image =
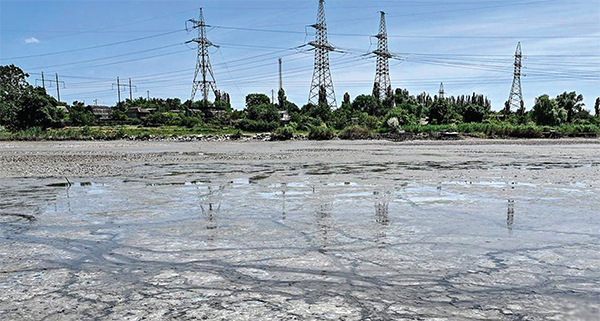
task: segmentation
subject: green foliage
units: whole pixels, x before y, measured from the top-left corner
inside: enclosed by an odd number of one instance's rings
[[[110,118],[111,120],[120,121],[129,121],[130,119],[125,112],[122,111],[118,109],[116,109],[111,113]]]
[[[72,106],[68,107],[69,113],[68,119],[70,124],[74,126],[93,126],[96,122],[96,117],[89,108],[86,108],[83,102],[74,101]]]
[[[270,104],[260,104],[258,105],[252,105],[246,108],[246,118],[250,120],[272,122],[280,122],[280,116],[278,108],[274,105]]]
[[[196,127],[202,124],[202,119],[201,119],[197,117],[191,117],[186,116],[182,117],[180,122],[180,126],[182,126],[190,128]]]
[[[567,113],[566,123],[571,123],[575,120],[578,113],[582,111],[585,105],[583,102],[583,95],[579,94],[579,95],[574,91],[572,92],[565,92],[561,94],[556,97],[556,101],[559,109],[564,109]]]
[[[263,94],[250,94],[246,96],[246,108],[248,108],[261,105],[270,105],[271,103],[270,99],[267,95]]]
[[[386,125],[391,118],[396,118],[398,122],[399,126],[414,125],[418,125],[419,121],[415,115],[407,110],[407,107],[411,106],[410,104],[404,103],[389,111],[384,118],[384,125]]]
[[[352,119],[352,111],[347,108],[341,107],[343,108],[339,108],[332,112],[331,115],[328,125],[338,130],[341,130],[346,127],[350,125],[351,125]]]
[[[379,118],[375,116],[370,115],[366,113],[360,113],[358,116],[358,124],[367,128],[371,129],[375,129],[379,127],[381,123]]]
[[[446,124],[458,123],[462,121],[462,116],[456,112],[456,111],[449,102],[445,99],[436,99],[431,105],[428,111],[428,116],[430,119],[430,123],[439,125]]]
[[[330,107],[326,104],[322,104],[316,105],[310,103],[305,105],[304,105],[301,110],[302,113],[307,116],[312,118],[319,119],[323,122],[327,122],[330,120],[331,114],[332,112]]]
[[[271,132],[279,127],[279,122],[270,122],[263,120],[254,120],[246,118],[239,121],[237,125],[239,129],[246,131],[255,132]]]
[[[0,66],[0,125],[4,126],[11,130],[19,130],[31,127],[39,127],[43,129],[60,125],[62,113],[56,108],[58,103],[54,98],[46,94],[45,89],[38,87],[33,87],[26,82],[26,79],[29,75],[25,73],[19,68],[13,65],[8,66]]]
[[[333,130],[327,127],[323,126],[313,126],[310,130],[308,135],[308,139],[313,140],[331,140],[334,136]]]
[[[542,125],[555,126],[559,125],[567,121],[568,112],[564,108],[559,108],[557,101],[555,99],[551,99],[548,95],[543,95],[537,98],[536,97],[536,102],[531,112],[531,117],[534,122],[538,125]]]
[[[338,136],[340,139],[349,140],[359,140],[372,139],[373,135],[372,131],[364,127],[357,125],[353,125],[345,128],[344,128]]]
[[[286,126],[288,127],[280,127],[275,130],[271,135],[271,140],[278,141],[282,141],[289,140],[293,138],[295,133],[294,129],[292,127]]]
[[[464,106],[461,111],[462,111],[462,115],[464,123],[478,123],[483,121],[484,117],[487,113],[488,111],[486,107],[480,105],[470,104],[465,106]]]
[[[352,104],[352,108],[356,111],[360,111],[374,116],[383,116],[387,111],[382,107],[380,102],[377,98],[370,95],[360,95],[355,98]]]

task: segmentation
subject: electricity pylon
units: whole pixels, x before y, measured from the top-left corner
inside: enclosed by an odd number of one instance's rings
[[[324,0],[319,0],[319,9],[316,24],[310,26],[316,29],[315,41],[309,43],[315,50],[314,70],[309,97],[309,102],[316,105],[324,103],[328,105],[331,109],[335,109],[337,106],[332,78],[331,77],[329,59],[329,52],[336,49],[328,43],[327,30],[324,7]]]
[[[440,99],[444,99],[445,97],[445,92],[443,84],[443,83],[444,82],[440,83],[439,96]]]
[[[520,45],[520,41],[517,46],[515,54],[514,71],[514,75],[513,82],[510,95],[508,100],[505,105],[505,114],[509,114],[513,107],[519,112],[524,112],[524,104],[522,92],[521,80],[522,58],[521,43]]]
[[[204,103],[208,105],[208,99],[209,91],[211,89],[216,98],[218,94],[216,82],[210,62],[208,49],[211,47],[219,47],[208,40],[206,30],[207,25],[204,20],[203,12],[203,8],[200,8],[199,20],[191,19],[187,21],[193,24],[192,29],[198,29],[198,37],[192,40],[185,42],[187,43],[196,42],[198,45],[197,60],[191,96],[191,100],[194,101],[195,96],[199,86],[203,96]],[[200,74],[202,79],[198,79]],[[186,21],[186,29],[188,29]]]
[[[381,16],[379,34],[375,36],[378,40],[378,49],[372,52],[377,56],[376,74],[373,91],[375,97],[384,100],[390,96],[392,92],[392,88],[389,70],[389,59],[393,57],[389,52],[387,30],[385,16],[385,12],[381,11]]]

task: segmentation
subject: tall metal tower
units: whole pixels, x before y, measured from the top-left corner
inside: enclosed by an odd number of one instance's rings
[[[443,83],[444,82],[440,83],[439,96],[440,99],[444,99],[445,97],[445,92],[443,84]]]
[[[211,46],[219,48],[208,40],[206,30],[207,25],[204,20],[203,8],[200,8],[199,20],[191,19],[187,21],[193,24],[192,29],[198,29],[198,37],[192,40],[185,42],[187,43],[196,42],[198,45],[197,60],[191,96],[191,100],[194,101],[195,96],[198,89],[200,86],[205,104],[209,103],[208,102],[209,89],[210,91],[211,89],[216,98],[218,96],[218,92],[214,75],[210,62],[209,54],[208,50]],[[188,29],[186,21],[186,29]],[[202,79],[198,79],[200,75]]]
[[[517,46],[515,54],[514,71],[514,77],[511,92],[508,100],[505,107],[505,113],[508,114],[513,106],[516,110],[520,111],[520,110],[524,111],[524,105],[522,93],[521,79],[522,59],[522,54],[520,41]]]
[[[386,99],[392,90],[389,69],[389,59],[393,57],[389,52],[387,30],[385,16],[385,12],[381,11],[381,16],[379,34],[375,36],[378,40],[378,49],[373,52],[377,57],[376,73],[373,92],[375,95],[378,91],[380,101]]]
[[[324,7],[324,0],[319,0],[319,9],[316,24],[310,26],[316,29],[315,41],[309,43],[315,50],[314,70],[309,97],[309,103],[316,104],[325,103],[334,110],[337,106],[332,78],[331,77],[329,59],[329,52],[336,49],[328,43],[327,30]]]

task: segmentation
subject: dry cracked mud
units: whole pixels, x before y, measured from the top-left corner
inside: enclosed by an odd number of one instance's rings
[[[0,142],[0,320],[599,320],[600,316],[600,140],[531,141],[471,141],[394,143],[381,141],[253,143],[80,142]]]

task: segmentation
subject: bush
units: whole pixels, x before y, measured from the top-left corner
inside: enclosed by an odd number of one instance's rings
[[[289,140],[293,138],[295,133],[293,128],[289,127],[278,127],[271,135],[271,140],[278,141],[282,141]]]
[[[315,126],[310,129],[308,136],[308,139],[313,140],[330,140],[334,137],[334,133],[331,129],[324,126]]]
[[[268,122],[264,120],[257,120],[243,119],[238,122],[238,127],[244,131],[257,132],[271,132],[275,130],[275,129],[279,127],[279,123],[275,121],[271,122]]]
[[[342,131],[338,136],[340,139],[349,140],[360,140],[371,139],[373,138],[373,134],[369,129],[356,125],[345,127]]]
[[[196,117],[186,117],[184,116],[181,120],[180,125],[185,127],[192,128],[202,124],[202,122],[200,118]]]

